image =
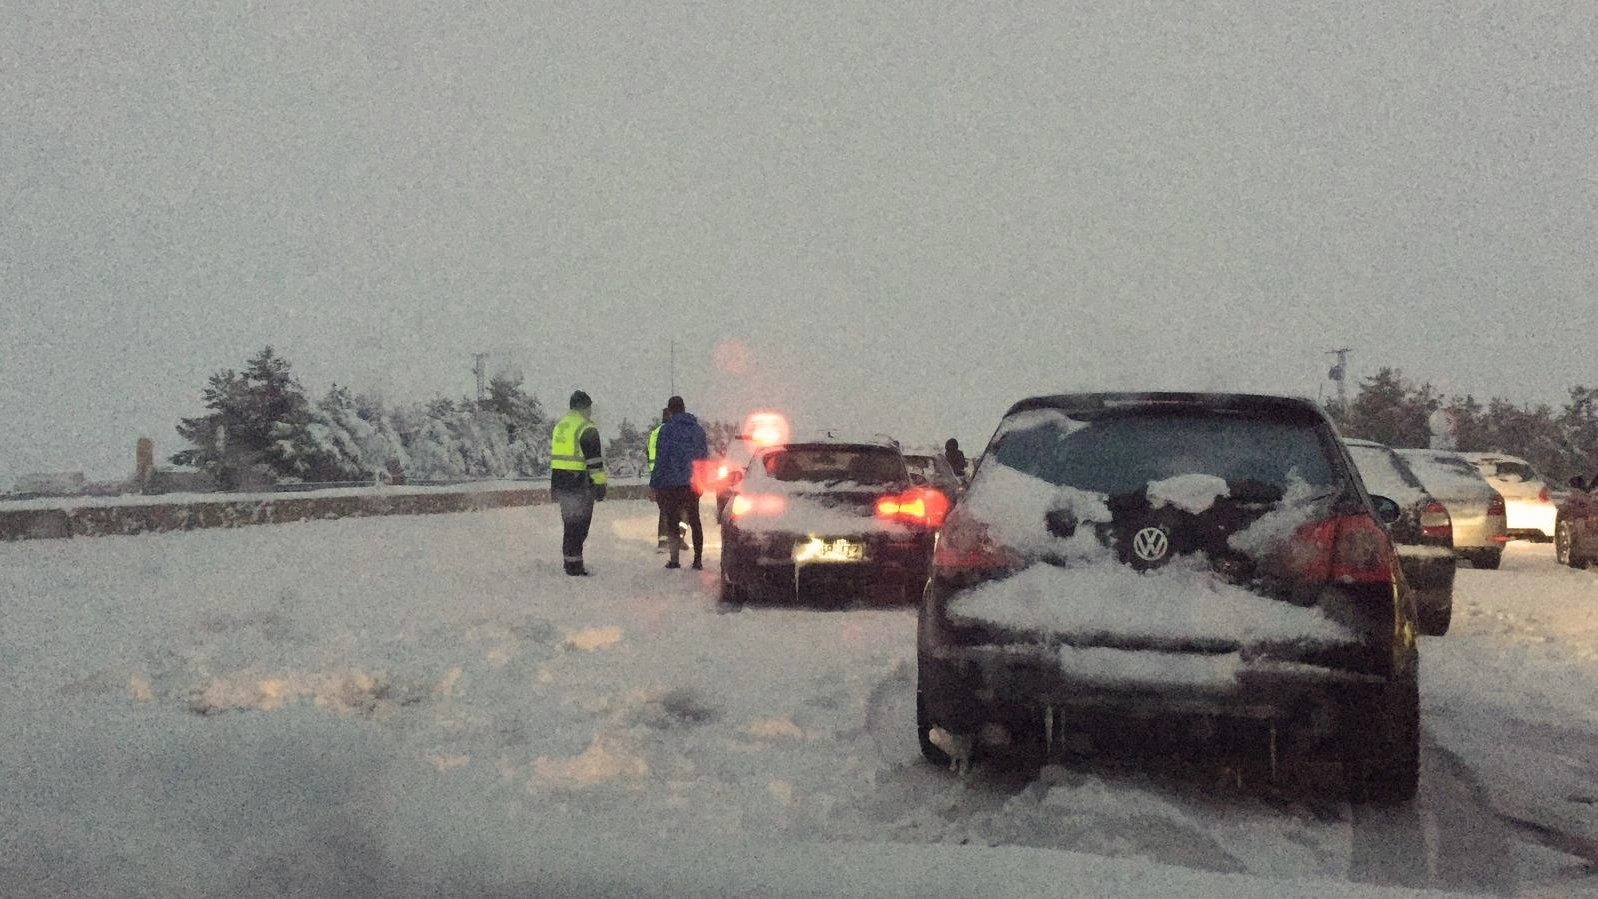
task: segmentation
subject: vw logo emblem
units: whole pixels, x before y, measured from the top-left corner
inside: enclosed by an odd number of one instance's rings
[[[1136,531],[1132,541],[1132,548],[1135,555],[1140,559],[1147,562],[1157,562],[1164,558],[1169,550],[1169,541],[1167,535],[1161,528],[1154,526],[1149,526]]]

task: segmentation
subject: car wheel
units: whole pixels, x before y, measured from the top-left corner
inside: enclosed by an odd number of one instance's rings
[[[1355,710],[1352,717],[1356,732],[1347,735],[1353,746],[1345,763],[1345,774],[1351,799],[1383,805],[1399,804],[1412,800],[1418,789],[1419,765],[1419,712],[1418,679],[1412,660],[1409,670],[1390,681],[1383,692],[1383,702],[1369,711]]]
[[[1490,549],[1476,552],[1472,557],[1472,565],[1479,569],[1496,570],[1500,568],[1503,549]]]
[[[1556,560],[1559,564],[1571,567],[1582,567],[1573,551],[1572,536],[1568,522],[1562,521],[1556,525],[1554,539]]]

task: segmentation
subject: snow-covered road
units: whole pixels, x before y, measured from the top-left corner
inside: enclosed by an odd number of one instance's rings
[[[963,780],[920,762],[913,727],[914,611],[900,608],[837,611],[754,607],[737,614],[716,613],[713,534],[705,573],[662,570],[653,546],[654,507],[632,500],[599,505],[586,580],[561,575],[557,511],[547,506],[426,517],[323,521],[237,530],[0,545],[0,895],[434,894],[585,895],[635,892],[808,895],[1369,895],[1397,886],[1552,897],[1587,890],[1598,833],[1598,574],[1557,568],[1548,547],[1512,544],[1500,571],[1460,571],[1453,634],[1423,641],[1424,762],[1420,799],[1402,810],[1379,811],[1235,780],[1236,772],[1049,767],[1036,777],[978,771]]]

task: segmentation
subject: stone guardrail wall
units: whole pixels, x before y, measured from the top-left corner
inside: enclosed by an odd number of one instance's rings
[[[0,540],[34,539],[143,534],[351,517],[448,513],[549,503],[548,487],[448,492],[406,493],[383,490],[361,495],[316,496],[307,494],[265,495],[260,498],[220,500],[194,500],[157,503],[84,505],[58,509],[22,509],[0,510]],[[641,499],[647,496],[647,486],[640,484],[619,484],[608,487],[607,499]]]

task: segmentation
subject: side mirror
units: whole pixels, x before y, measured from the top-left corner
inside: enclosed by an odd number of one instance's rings
[[[1575,476],[1570,479],[1568,483],[1570,487],[1576,490],[1584,491],[1588,490],[1585,478],[1581,476]]]
[[[1387,497],[1373,494],[1371,498],[1378,520],[1385,525],[1395,523],[1401,516],[1401,510],[1397,502]]]

